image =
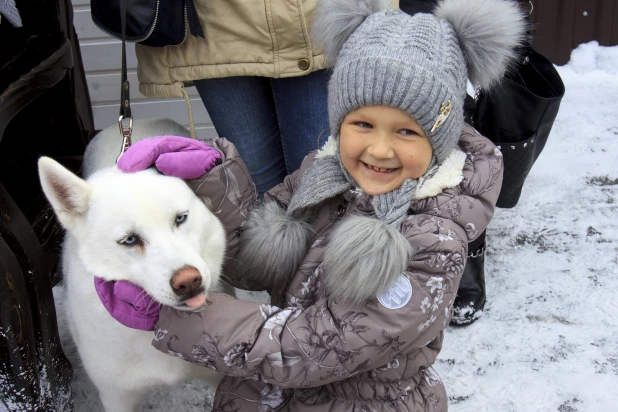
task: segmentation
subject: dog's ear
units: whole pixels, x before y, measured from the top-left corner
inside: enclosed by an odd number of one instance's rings
[[[91,187],[88,183],[71,172],[54,160],[48,157],[41,157],[38,162],[39,176],[43,191],[56,213],[61,224],[69,230],[74,228],[79,220],[84,217],[88,208],[89,199],[91,191]]]

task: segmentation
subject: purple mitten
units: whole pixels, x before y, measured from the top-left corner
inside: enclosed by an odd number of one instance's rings
[[[96,276],[94,279],[95,288],[101,301],[111,316],[125,326],[130,328],[148,331],[153,331],[155,325],[159,318],[159,313],[162,305],[157,302],[140,287],[127,281],[107,281]]]
[[[164,136],[152,138],[142,139],[128,148],[118,161],[117,165],[118,169],[124,172],[135,172],[144,170],[153,165],[163,174],[184,179],[193,179],[201,176],[214,167],[221,158],[221,154],[217,150],[198,140],[179,136]]]

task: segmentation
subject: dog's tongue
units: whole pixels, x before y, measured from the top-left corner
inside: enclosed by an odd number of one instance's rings
[[[187,306],[192,307],[197,307],[201,306],[205,303],[206,299],[205,295],[201,293],[189,299],[184,302]]]

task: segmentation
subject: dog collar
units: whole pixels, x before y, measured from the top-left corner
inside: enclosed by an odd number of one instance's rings
[[[124,280],[114,281],[108,281],[95,276],[94,281],[95,289],[102,303],[111,316],[125,326],[130,328],[148,331],[153,331],[155,325],[159,318],[159,313],[162,305],[154,300],[145,290],[134,284]]]

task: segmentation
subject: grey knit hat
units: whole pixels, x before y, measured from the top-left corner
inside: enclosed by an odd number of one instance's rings
[[[335,67],[329,84],[328,109],[331,135],[338,136],[341,123],[347,114],[360,107],[380,104],[402,109],[417,121],[430,141],[437,161],[441,163],[457,145],[463,126],[463,106],[468,78],[477,86],[487,89],[500,80],[515,55],[514,49],[523,39],[524,18],[514,2],[507,0],[443,0],[432,14],[421,13],[410,16],[399,10],[389,8],[390,0],[320,0],[313,28],[314,38],[322,44],[327,60]]]

